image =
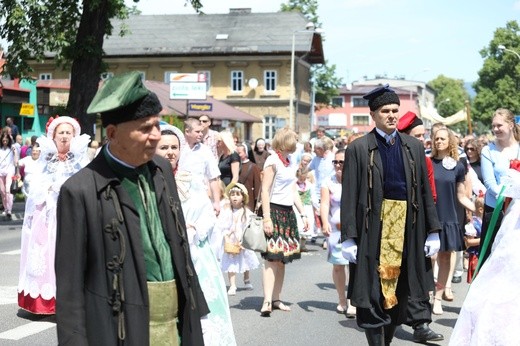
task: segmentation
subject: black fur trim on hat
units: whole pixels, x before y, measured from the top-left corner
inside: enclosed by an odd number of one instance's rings
[[[111,124],[116,125],[128,121],[135,120],[158,114],[162,111],[162,106],[156,94],[151,92],[151,93],[139,100],[129,105],[110,111],[101,113],[102,126],[105,127]]]
[[[369,100],[368,104],[371,111],[374,111],[381,107],[385,105],[392,104],[396,104],[400,105],[400,100],[398,96],[395,92],[391,91],[386,91]]]

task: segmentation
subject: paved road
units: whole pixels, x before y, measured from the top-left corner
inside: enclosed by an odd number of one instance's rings
[[[251,292],[240,289],[241,277],[238,278],[239,288],[237,294],[229,298],[236,337],[239,345],[263,346],[268,345],[366,345],[363,331],[356,326],[355,320],[349,320],[335,312],[337,302],[336,294],[331,277],[331,267],[326,261],[326,252],[317,245],[309,245],[311,252],[303,254],[302,259],[287,266],[285,284],[282,298],[293,308],[291,312],[274,311],[269,319],[260,317],[259,310],[262,302],[261,269],[252,271],[251,277],[254,288]],[[54,317],[36,317],[18,309],[16,302],[16,288],[18,276],[21,220],[7,222],[0,217],[0,345],[57,345]],[[456,299],[452,302],[445,302],[444,307],[445,313],[441,316],[435,316],[431,328],[445,335],[446,340],[432,345],[446,345],[468,287],[465,283],[452,285]],[[412,345],[412,328],[404,326],[397,330],[393,345]]]

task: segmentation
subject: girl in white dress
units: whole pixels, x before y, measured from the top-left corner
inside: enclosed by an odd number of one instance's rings
[[[228,227],[225,228],[223,232],[225,237],[241,242],[244,229],[250,217],[255,214],[246,207],[248,200],[248,195],[247,188],[243,185],[239,183],[231,183],[226,189],[226,194],[230,201],[230,208],[221,211]],[[249,277],[249,270],[256,269],[259,265],[259,261],[257,255],[251,250],[242,248],[238,254],[232,254],[224,252],[222,255],[221,266],[223,272],[227,272],[229,277],[230,287],[228,291],[228,295],[235,295],[237,290],[236,281],[236,273],[244,273],[244,287],[247,289],[253,289]]]

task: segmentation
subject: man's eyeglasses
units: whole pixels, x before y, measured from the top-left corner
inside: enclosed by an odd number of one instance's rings
[[[205,123],[211,122],[210,121],[209,119],[203,119],[205,120],[200,120],[200,122]]]
[[[342,165],[344,164],[344,161],[342,160],[334,160],[332,161],[333,165],[339,165],[337,164]]]

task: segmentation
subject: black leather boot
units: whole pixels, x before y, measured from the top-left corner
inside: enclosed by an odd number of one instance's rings
[[[444,340],[444,338],[442,334],[435,333],[434,331],[430,329],[428,323],[421,323],[419,324],[414,326],[413,329],[414,329],[413,338],[414,342],[422,343],[432,341],[439,341]]]
[[[383,327],[378,327],[380,328],[371,328],[365,329],[365,332],[368,343],[369,346],[384,346],[384,331]]]
[[[385,346],[389,346],[394,336],[397,325],[387,325],[385,326],[384,327],[384,338]]]

